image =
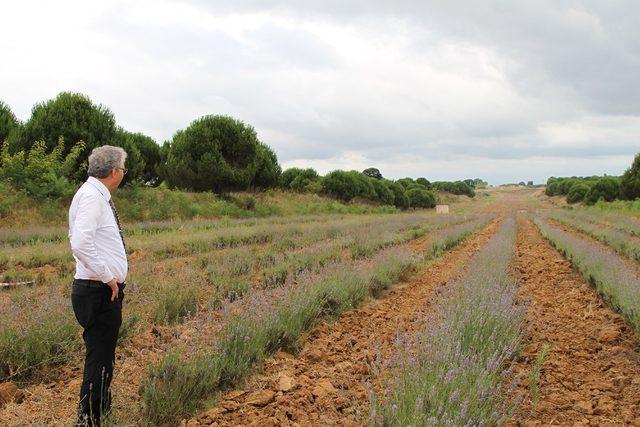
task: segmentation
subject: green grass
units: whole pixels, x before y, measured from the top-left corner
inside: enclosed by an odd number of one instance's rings
[[[632,201],[618,200],[610,202],[600,201],[593,205],[585,208],[588,210],[597,211],[613,212],[638,217],[640,217],[640,198]]]
[[[397,209],[392,206],[378,206],[354,203],[346,204],[331,198],[312,194],[303,194],[273,190],[256,193],[240,193],[232,194],[223,199],[211,193],[194,193],[164,188],[138,187],[124,187],[112,193],[122,220],[127,223],[146,221],[171,220],[178,221],[200,218],[262,218],[272,216],[285,216],[319,214],[352,214],[397,213]],[[65,225],[70,198],[35,200],[4,185],[0,189],[3,195],[0,204],[0,218],[4,226],[16,226]]]
[[[536,361],[536,363],[530,374],[530,390],[532,409],[531,411],[535,413],[537,405],[539,398],[539,389],[538,385],[540,376],[542,371],[542,367],[550,349],[549,343],[544,343]]]

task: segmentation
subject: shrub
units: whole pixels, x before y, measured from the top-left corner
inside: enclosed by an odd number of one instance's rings
[[[101,105],[94,105],[88,97],[79,93],[63,92],[54,99],[38,104],[33,107],[30,119],[8,138],[10,153],[16,153],[20,151],[28,151],[36,141],[44,141],[46,152],[51,152],[56,148],[61,137],[65,143],[61,154],[67,156],[80,141],[84,141],[84,148],[77,157],[73,165],[65,176],[71,180],[80,181],[86,177],[85,173],[86,169],[80,166],[86,161],[91,150],[97,146],[113,143],[116,132],[115,120],[113,114],[108,108]]]
[[[389,187],[394,195],[394,206],[402,209],[406,209],[410,206],[410,202],[408,197],[407,197],[405,189],[402,185],[397,182],[390,182]]]
[[[585,197],[585,202],[590,205],[596,203],[601,198],[609,202],[614,200],[620,195],[620,183],[618,179],[611,177],[603,177],[595,183]]]
[[[195,120],[186,129],[178,131],[172,138],[163,171],[169,184],[178,188],[199,191],[212,191],[220,193],[232,190],[242,190],[248,188],[253,178],[259,143],[255,130],[242,122],[227,116],[209,115]]]
[[[545,190],[545,194],[550,197],[555,196],[559,194],[558,189],[558,183],[554,181],[550,182],[548,181]]]
[[[285,189],[289,189],[292,181],[298,177],[298,175],[302,173],[303,169],[294,167],[284,170],[280,176],[279,183],[281,187]]]
[[[376,196],[375,200],[379,201],[384,204],[389,205],[393,205],[395,200],[395,195],[389,186],[388,181],[370,178],[370,182],[372,183]]]
[[[336,170],[328,174],[323,178],[322,183],[324,192],[345,201],[349,201],[356,197],[368,198],[373,200],[376,196],[375,189],[370,179],[366,176],[356,171],[346,171]]]
[[[578,182],[573,185],[570,190],[567,196],[567,202],[571,204],[584,201],[585,196],[590,190],[590,186],[584,183]]]
[[[409,199],[410,206],[414,208],[420,207],[425,208],[431,208],[435,207],[436,203],[435,195],[430,191],[423,189],[415,187],[407,190],[407,196]]]
[[[400,179],[396,181],[394,181],[401,185],[406,189],[407,189],[409,185],[417,183],[412,178],[408,177]]]
[[[272,149],[260,142],[257,147],[256,158],[254,165],[254,169],[251,187],[265,189],[275,187],[278,185],[279,179],[282,172],[275,153]]]
[[[77,323],[69,311],[60,309],[65,306],[61,300],[47,305],[37,304],[39,308],[25,307],[21,310],[30,318],[19,325],[4,325],[0,331],[0,381],[10,378],[24,380],[31,378],[39,372],[44,372],[44,368],[56,366],[69,362],[79,347]],[[27,305],[31,306],[36,303],[32,301]]]
[[[71,195],[75,188],[64,176],[68,176],[84,148],[84,144],[80,142],[69,152],[63,160],[64,143],[62,138],[57,146],[50,153],[46,153],[46,143],[42,141],[36,142],[28,153],[20,151],[13,155],[9,153],[8,145],[4,144],[0,157],[0,179],[7,181],[15,190],[23,190],[29,195],[37,199],[52,198]]]
[[[0,146],[7,139],[10,133],[20,125],[17,119],[14,114],[11,110],[8,105],[1,101],[0,102]]]
[[[635,157],[631,167],[627,170],[626,170],[621,179],[620,188],[621,198],[628,200],[632,200],[640,198],[640,154],[637,154]]]
[[[304,191],[308,191],[310,185],[319,181],[320,177],[316,171],[310,167],[306,169],[299,169],[299,173],[297,175],[290,183],[288,188],[300,192]]]
[[[439,181],[432,184],[432,188],[442,191],[448,192],[452,194],[461,195],[466,195],[470,197],[475,197],[475,191],[472,187],[465,183],[461,181],[452,182],[444,181]]]
[[[129,183],[135,181],[139,181],[146,184],[155,185],[159,183],[159,179],[156,169],[161,160],[160,149],[158,145],[152,138],[140,133],[134,133],[126,131],[122,128],[118,128],[114,140],[113,145],[122,147],[127,153],[126,164],[128,171],[123,183]]]
[[[422,185],[427,189],[431,189],[431,184],[426,178],[420,177],[421,178],[417,178],[415,182],[418,184]]]
[[[154,323],[159,324],[174,324],[195,313],[198,307],[198,294],[197,289],[177,285],[166,288],[160,296],[153,314]]]

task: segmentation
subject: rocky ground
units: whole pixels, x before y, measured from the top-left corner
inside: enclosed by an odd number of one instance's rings
[[[619,314],[614,313],[597,294],[558,252],[544,240],[532,223],[521,218],[517,243],[516,270],[521,289],[521,298],[528,305],[527,320],[529,329],[526,346],[515,370],[522,375],[517,392],[525,398],[518,419],[524,425],[622,425],[627,424],[640,425],[640,348],[634,333]],[[549,344],[549,352],[542,366],[539,381],[539,399],[534,407],[530,395],[530,373],[545,343]]]

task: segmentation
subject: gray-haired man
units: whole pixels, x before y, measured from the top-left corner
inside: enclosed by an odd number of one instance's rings
[[[100,425],[100,419],[110,411],[111,401],[110,386],[115,358],[115,349],[122,318],[122,307],[124,283],[127,275],[128,265],[125,245],[117,213],[109,192],[117,189],[127,171],[125,167],[126,153],[122,148],[106,145],[94,149],[89,157],[88,179],[78,190],[73,198],[69,212],[69,236],[76,267],[71,298],[75,316],[82,327],[86,353],[78,414],[78,425]]]

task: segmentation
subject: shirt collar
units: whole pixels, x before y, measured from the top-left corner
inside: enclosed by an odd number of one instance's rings
[[[90,177],[85,181],[97,189],[105,199],[107,201],[111,200],[111,195],[108,189],[101,181],[94,177]]]

